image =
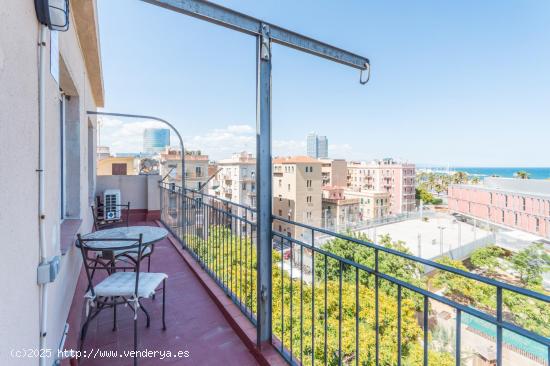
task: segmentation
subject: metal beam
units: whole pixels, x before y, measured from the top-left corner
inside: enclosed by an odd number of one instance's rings
[[[271,40],[276,43],[318,56],[342,64],[361,70],[366,70],[369,66],[370,62],[367,58],[286,29],[278,26],[216,4],[202,0],[142,0],[142,1],[213,23],[250,35],[257,36],[261,36],[261,26],[265,25],[269,27]]]
[[[262,35],[257,38],[257,144],[256,174],[258,183],[257,188],[257,243],[257,294],[258,298],[257,321],[257,342],[259,347],[264,342],[271,342],[272,322],[272,199],[272,179],[271,132],[271,49],[270,30],[268,25],[262,25]]]

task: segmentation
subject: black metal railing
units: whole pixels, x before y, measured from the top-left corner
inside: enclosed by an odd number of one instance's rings
[[[550,297],[545,294],[475,274],[451,261],[439,263],[410,255],[403,244],[386,237],[377,238],[378,245],[362,234],[341,234],[274,216],[272,238],[272,343],[290,364],[349,365],[454,365],[483,363],[501,365],[548,365],[550,349]],[[255,209],[192,190],[183,191],[177,187],[161,186],[162,219],[182,241],[193,255],[254,324],[257,305],[256,284],[258,270],[256,260]],[[437,271],[425,271],[430,267]]]

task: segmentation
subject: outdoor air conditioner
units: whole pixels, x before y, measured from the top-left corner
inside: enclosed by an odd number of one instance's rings
[[[116,189],[109,189],[104,191],[104,216],[105,220],[119,220],[121,217],[121,206],[120,208],[121,200],[121,194],[120,190]]]

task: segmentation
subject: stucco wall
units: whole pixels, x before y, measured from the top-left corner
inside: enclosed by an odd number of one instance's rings
[[[119,189],[121,192],[121,202],[124,203],[130,202],[132,209],[160,210],[160,197],[159,182],[161,178],[159,175],[143,175],[125,176],[121,175],[119,176],[97,176],[97,186],[96,191],[98,195],[102,195],[106,189]]]
[[[3,281],[2,292],[7,295],[2,300],[0,307],[0,365],[35,365],[39,361],[33,358],[15,359],[10,356],[10,351],[25,348],[38,348],[39,336],[39,289],[36,279],[36,272],[39,261],[38,230],[38,175],[36,171],[38,159],[38,52],[39,28],[32,0],[4,1],[0,9],[0,129],[0,234],[2,249],[2,263],[0,275],[9,281]],[[81,231],[88,232],[91,227],[90,211],[86,209],[90,195],[89,186],[95,178],[88,179],[89,161],[88,152],[96,150],[88,148],[89,132],[94,133],[95,121],[88,120],[85,111],[96,109],[82,55],[82,47],[72,26],[67,33],[59,33],[59,50],[65,69],[61,78],[61,87],[79,100],[76,120],[81,143],[74,146],[70,152],[79,154],[79,163],[74,176],[79,182],[77,194],[73,199],[79,200],[80,211],[73,214],[82,220]],[[60,175],[60,126],[59,87],[50,73],[50,36],[47,32],[46,71],[45,79],[46,87],[45,107],[46,111],[45,148],[45,221],[46,253],[48,257],[60,255]],[[57,349],[68,313],[81,264],[79,254],[73,247],[62,256],[60,272],[55,282],[49,285],[46,348]]]

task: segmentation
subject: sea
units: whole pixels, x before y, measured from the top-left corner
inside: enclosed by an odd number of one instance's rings
[[[467,173],[472,176],[477,176],[481,178],[495,175],[501,177],[513,178],[515,173],[519,171],[526,171],[529,175],[529,179],[550,179],[550,167],[449,167],[451,168],[443,167],[425,167],[434,171],[445,171],[450,170],[451,172],[462,171]]]

